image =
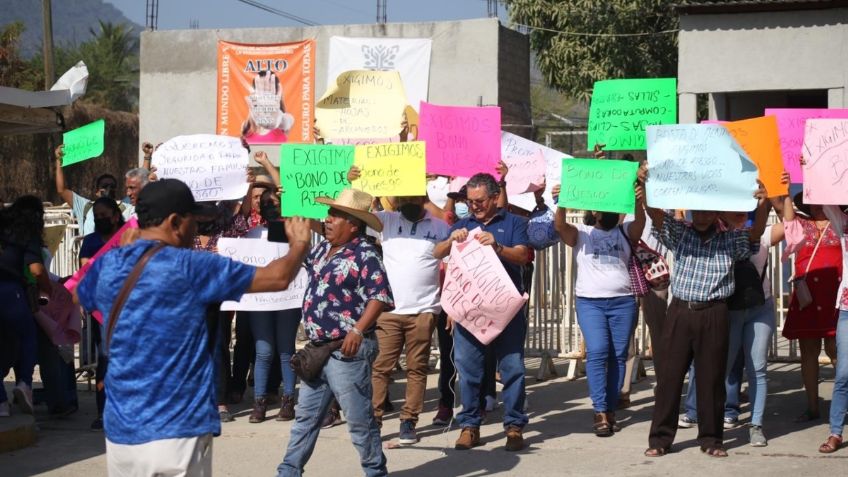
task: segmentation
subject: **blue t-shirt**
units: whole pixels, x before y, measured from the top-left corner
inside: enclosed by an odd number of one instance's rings
[[[473,214],[463,218],[454,223],[450,230],[451,232],[464,228],[469,232],[479,227],[483,231],[491,233],[498,244],[508,247],[512,247],[521,245],[529,247],[529,239],[527,231],[527,220],[519,216],[500,209],[486,225],[478,221]],[[501,262],[519,293],[524,293],[522,274],[522,267],[502,259]]]
[[[193,437],[209,433],[220,434],[220,421],[215,404],[215,376],[205,318],[206,307],[212,303],[239,299],[248,289],[255,275],[255,268],[215,254],[166,246],[151,258],[128,297],[115,327],[109,351],[109,367],[105,380],[107,399],[104,416],[106,438],[113,443],[131,445],[164,439]],[[132,269],[144,253],[157,242],[140,240],[128,246],[109,251],[96,261],[76,290],[82,305],[87,311],[98,310],[104,315],[104,341],[111,307]]]
[[[79,253],[79,258],[91,258],[107,243],[102,238],[99,233],[94,232],[84,236]]]

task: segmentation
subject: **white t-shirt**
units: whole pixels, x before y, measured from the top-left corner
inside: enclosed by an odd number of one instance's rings
[[[449,234],[449,226],[444,221],[434,218],[428,211],[422,220],[414,223],[407,220],[398,212],[375,212],[383,225],[383,231],[379,234],[383,250],[384,263],[395,302],[394,314],[438,313],[441,309],[440,302],[439,266],[440,260],[433,257],[433,251],[437,243],[446,240]]]
[[[595,227],[582,224],[577,224],[578,233],[577,242],[573,250],[577,267],[576,284],[576,296],[586,298],[610,298],[631,295],[632,291],[628,268],[628,263],[631,252],[630,245],[619,227],[606,231]],[[633,221],[626,221],[623,226],[626,234]]]

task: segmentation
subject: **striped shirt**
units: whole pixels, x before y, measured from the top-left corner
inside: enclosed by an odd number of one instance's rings
[[[717,229],[707,240],[702,240],[700,234],[690,226],[681,221],[675,220],[672,214],[666,212],[661,231],[654,226],[653,233],[674,255],[673,270],[671,274],[671,292],[674,297],[687,301],[703,302],[726,299],[734,293],[733,262],[750,258],[760,244],[751,244],[749,230],[720,231]]]

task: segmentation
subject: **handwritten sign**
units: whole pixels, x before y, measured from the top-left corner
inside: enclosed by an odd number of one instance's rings
[[[803,173],[800,158],[802,154],[802,147],[804,140],[805,124],[808,119],[848,119],[848,109],[820,109],[798,108],[765,108],[765,115],[776,116],[782,155],[785,168],[790,175],[792,183],[803,183]]]
[[[679,125],[648,126],[647,130],[649,175],[646,184],[647,204],[652,207],[666,209],[710,210],[725,211],[750,211],[756,209],[756,200],[753,195],[757,188],[756,180],[758,175],[756,166],[723,125],[715,124],[687,124]]]
[[[784,167],[780,150],[777,121],[774,115],[756,118],[724,123],[724,127],[728,129],[736,141],[746,152],[751,160],[756,164],[759,171],[759,178],[763,183],[767,191],[768,197],[775,197],[788,194],[788,184],[782,184],[781,179]]]
[[[588,149],[593,149],[596,144],[606,144],[605,150],[646,150],[645,130],[648,125],[676,124],[677,120],[677,105],[676,78],[656,78],[654,79],[623,79],[598,81],[594,85],[589,114]]]
[[[519,294],[491,246],[484,246],[472,238],[481,230],[477,228],[471,232],[464,243],[452,243],[446,276],[441,296],[441,305],[444,311],[457,323],[468,331],[484,345],[494,340],[506,327],[529,297]]]
[[[295,144],[281,144],[280,174],[283,189],[282,200],[282,213],[284,217],[301,216],[308,218],[321,219],[326,218],[328,206],[314,202],[315,198],[324,196],[335,198],[344,188],[348,187],[347,173],[354,160],[354,146]]]
[[[105,121],[101,119],[63,134],[64,153],[62,163],[62,167],[81,162],[88,159],[100,156],[104,150]]]
[[[39,307],[39,312],[34,314],[36,321],[54,345],[69,345],[80,342],[81,336],[79,318],[77,308],[74,304],[72,294],[57,282],[53,282],[49,303]]]
[[[286,290],[278,292],[256,293],[248,293],[243,295],[240,301],[225,301],[221,306],[221,311],[273,311],[300,308],[303,302],[304,293],[308,283],[308,277],[305,269],[301,268],[295,278]],[[271,242],[264,239],[230,238],[220,238],[218,242],[218,251],[221,255],[246,264],[258,267],[264,267],[274,260],[286,255],[289,250],[288,244]]]
[[[325,139],[325,144],[346,145],[368,145],[372,144],[395,143],[400,142],[400,136],[394,136],[387,138],[337,138]]]
[[[503,161],[507,166],[509,170],[507,180],[507,192],[509,196],[540,190],[545,182],[546,162],[541,150],[537,150],[536,153],[529,156],[503,156]]]
[[[425,142],[404,142],[395,143],[355,146],[354,164],[361,170],[360,178],[352,183],[353,187],[378,197],[391,196],[424,196],[427,189],[425,167]]]
[[[316,126],[326,138],[374,138],[398,136],[402,127],[403,113],[407,103],[402,81],[397,71],[354,70],[345,72],[338,76],[335,87],[330,89],[318,102],[315,109]]]
[[[836,205],[848,203],[848,119],[811,119],[806,122],[803,149],[805,164],[803,172],[804,176],[804,202],[808,204],[823,204]]]
[[[626,213],[633,213],[635,209],[635,203],[634,184],[636,180],[639,164],[631,161],[587,159],[564,159],[562,167],[561,191],[559,197],[559,206],[576,209],[587,210]]]
[[[469,177],[482,172],[496,174],[496,166],[500,159],[500,143],[501,113],[499,107],[474,107],[442,106],[421,102],[419,138],[427,143],[427,172],[440,175]]]
[[[247,168],[249,164],[249,156],[247,150],[243,147],[239,138],[205,134],[176,136],[162,144],[153,154],[152,163],[157,169],[157,175],[161,178],[172,178],[180,180],[189,186],[196,201],[238,200],[244,197],[249,186],[247,182]]]
[[[501,139],[501,151],[502,157],[529,157],[541,152],[544,157],[546,165],[545,174],[545,182],[546,186],[543,198],[550,209],[556,207],[551,195],[551,189],[556,185],[560,184],[562,172],[562,158],[571,158],[572,156],[539,144],[508,132],[502,132]],[[509,203],[530,211],[537,206],[534,193],[517,194],[508,193]],[[511,167],[507,177],[508,188],[512,179],[513,170]]]

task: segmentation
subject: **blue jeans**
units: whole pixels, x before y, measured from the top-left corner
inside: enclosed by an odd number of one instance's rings
[[[728,366],[726,384],[725,418],[737,419],[740,413],[739,395],[741,386],[741,376],[734,372],[734,363],[741,347],[749,386],[749,394],[751,405],[751,425],[762,426],[763,417],[767,393],[767,383],[766,376],[768,346],[776,327],[774,301],[771,297],[763,305],[744,310],[729,310],[729,333]]]
[[[836,338],[837,354],[836,368],[832,399],[830,410],[830,430],[831,434],[842,435],[846,413],[848,410],[848,311],[843,309],[839,313]]]
[[[18,348],[16,359],[4,363],[0,372],[4,378],[7,374],[13,362],[16,381],[24,383],[31,387],[34,368],[37,360],[37,344],[36,323],[32,315],[23,286],[17,282],[7,281],[0,281],[0,327],[0,331],[5,331],[17,338]],[[4,386],[0,386],[0,403],[8,400]]]
[[[275,357],[275,349],[280,362],[283,381],[284,395],[293,396],[295,391],[296,377],[289,364],[295,349],[296,334],[301,317],[301,309],[291,309],[279,311],[260,311],[246,312],[255,342],[254,393],[256,397],[265,396],[268,391],[267,387],[272,362]]]
[[[626,364],[631,336],[634,331],[638,315],[638,305],[634,296],[622,296],[610,298],[576,298],[577,321],[583,334],[586,348],[586,370],[589,392],[595,412],[615,412],[618,403],[619,392],[624,382]]]
[[[352,441],[360,456],[361,465],[367,477],[387,476],[386,458],[382,450],[380,431],[373,413],[372,400],[371,366],[378,353],[377,341],[371,333],[363,340],[355,357],[345,359],[339,350],[333,352],[319,378],[311,382],[302,382],[295,414],[295,422],[291,429],[288,447],[282,463],[278,467],[278,477],[301,476],[315,446],[323,420],[334,394],[344,412]]]
[[[524,412],[525,390],[524,343],[526,328],[526,319],[522,308],[498,337],[488,345],[494,352],[503,385],[502,396],[504,407],[504,427],[513,426],[522,428],[528,423],[528,417]],[[455,366],[459,375],[462,410],[456,417],[460,428],[477,427],[481,425],[480,403],[485,367],[486,347],[460,325],[455,324],[454,341]]]
[[[684,402],[685,416],[691,421],[697,422],[697,394],[695,372],[694,361],[690,363],[688,374],[688,380],[687,393]]]

